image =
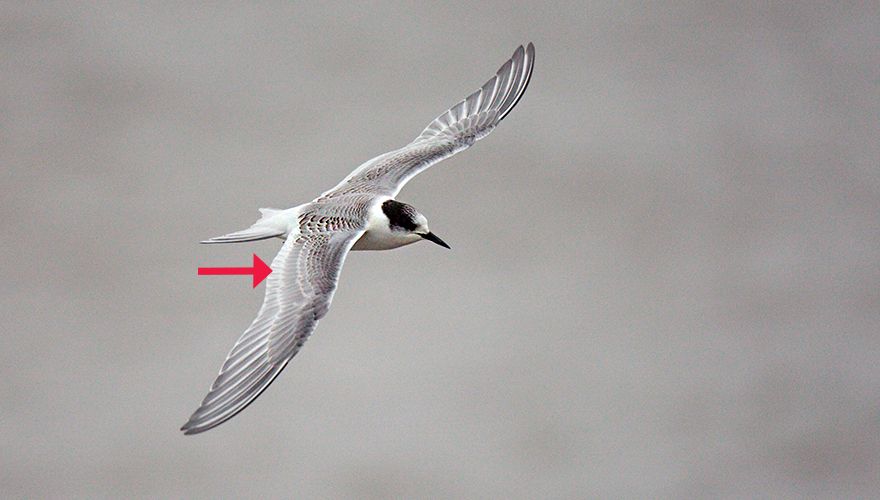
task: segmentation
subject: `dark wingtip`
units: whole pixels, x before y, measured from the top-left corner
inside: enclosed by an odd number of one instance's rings
[[[184,435],[192,435],[197,434],[209,429],[204,429],[192,426],[190,420],[178,429],[183,432]]]

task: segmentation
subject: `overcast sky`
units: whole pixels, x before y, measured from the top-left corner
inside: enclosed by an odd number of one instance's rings
[[[572,498],[874,496],[880,487],[880,52],[878,3],[664,3],[560,3],[480,1],[424,3],[214,5],[6,2],[0,8],[0,301],[4,327],[0,359],[0,497]],[[265,394],[238,417],[207,433],[186,438],[177,429],[198,405],[233,343],[254,316],[264,293],[242,277],[196,277],[198,265],[248,265],[252,252],[271,260],[280,242],[207,247],[197,241],[249,226],[260,207],[287,207],[311,200],[365,160],[409,142],[437,115],[481,85],[520,43],[535,42],[537,55],[532,83],[521,102],[488,139],[414,179],[398,197],[418,208],[453,251],[427,244],[350,255],[332,309],[299,355]]]

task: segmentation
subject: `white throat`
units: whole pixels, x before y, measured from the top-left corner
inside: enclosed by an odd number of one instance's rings
[[[388,218],[382,210],[382,204],[387,198],[379,200],[371,207],[367,217],[366,231],[352,247],[351,251],[364,250],[386,250],[400,247],[420,241],[422,238],[416,234],[401,230],[392,230],[390,227],[390,222]]]

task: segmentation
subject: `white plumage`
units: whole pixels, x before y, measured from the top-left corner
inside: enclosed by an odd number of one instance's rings
[[[275,237],[284,238],[285,242],[271,264],[272,272],[267,279],[264,301],[255,319],[234,345],[203,402],[181,429],[187,434],[199,433],[217,426],[236,415],[262,393],[298,351],[329,308],[345,257],[350,250],[369,250],[394,248],[425,239],[449,247],[428,230],[427,220],[410,206],[393,200],[408,180],[437,162],[467,148],[491,132],[519,101],[529,82],[534,62],[534,46],[530,43],[525,49],[521,46],[482,87],[432,121],[414,141],[403,147],[365,162],[336,186],[311,202],[286,210],[260,209],[264,216],[248,229],[207,240],[202,243],[225,243],[251,241]]]

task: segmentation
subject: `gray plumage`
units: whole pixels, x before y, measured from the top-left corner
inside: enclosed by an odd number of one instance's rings
[[[352,248],[370,229],[372,210],[379,204],[395,197],[407,181],[430,166],[465,149],[491,132],[519,101],[529,82],[534,62],[534,46],[530,43],[527,48],[518,47],[511,58],[479,89],[431,122],[416,139],[404,147],[379,156],[361,165],[336,186],[309,203],[285,211],[264,209],[263,217],[249,229],[208,240],[204,243],[242,242],[273,237],[287,238],[271,264],[272,272],[267,279],[264,301],[255,319],[234,345],[211,388],[200,406],[181,429],[187,434],[199,433],[221,424],[241,411],[265,390],[298,351],[329,308],[345,257]],[[406,212],[405,223],[416,225],[419,214]],[[441,241],[429,233],[421,236],[436,242]]]
[[[534,46],[530,43],[526,49],[521,46],[517,48],[512,57],[501,66],[494,76],[479,89],[432,121],[414,141],[400,149],[386,153],[364,163],[332,189],[322,194],[321,198],[328,198],[351,192],[363,192],[395,197],[403,186],[413,177],[430,166],[471,146],[474,142],[488,135],[519,101],[529,83],[534,63]]]

